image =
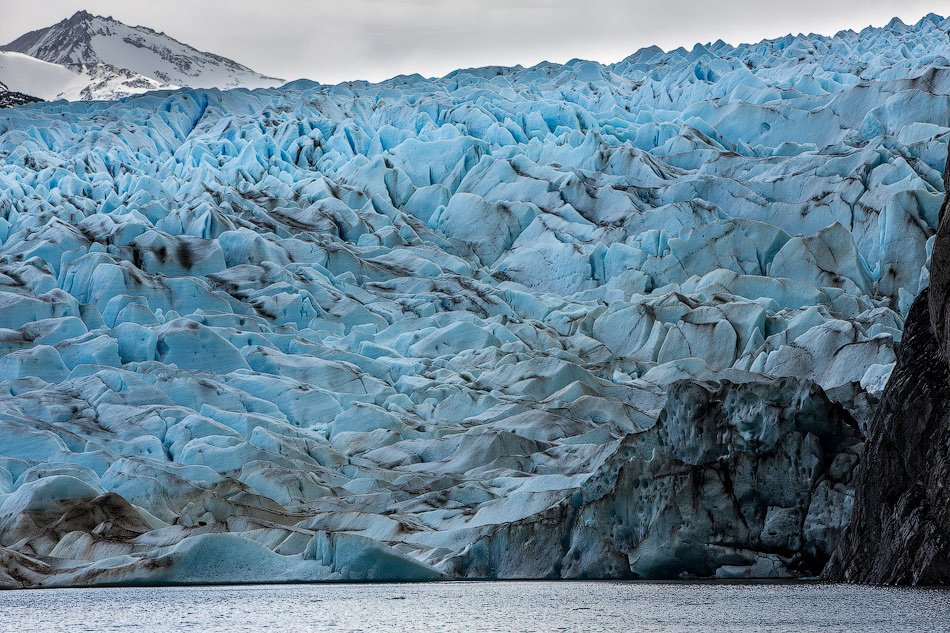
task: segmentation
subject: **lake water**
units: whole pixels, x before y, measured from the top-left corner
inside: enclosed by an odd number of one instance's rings
[[[475,582],[463,583],[371,585],[308,585],[46,590],[0,592],[0,631],[21,633],[135,631],[183,633],[193,631],[261,632],[276,631],[382,632],[531,631],[542,633],[557,631],[666,631],[873,632],[950,631],[950,591],[919,589],[886,589],[808,584],[724,584],[573,582]]]

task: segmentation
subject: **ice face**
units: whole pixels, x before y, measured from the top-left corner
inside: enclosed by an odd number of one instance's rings
[[[113,103],[31,105],[0,113],[0,516],[0,584],[56,584],[486,577],[783,577],[815,574],[848,521],[862,427],[892,368],[910,300],[928,282],[927,259],[943,196],[950,106],[950,23],[931,15],[916,25],[673,51],[646,49],[610,67],[587,62],[459,71],[440,79],[405,77],[376,85],[296,83],[278,90],[152,94]]]

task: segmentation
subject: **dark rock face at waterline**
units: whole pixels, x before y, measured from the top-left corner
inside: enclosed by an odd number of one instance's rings
[[[950,220],[947,212],[950,196],[941,209],[941,222],[931,259],[931,286],[917,297],[906,321],[899,359],[871,425],[862,467],[857,477],[855,508],[851,523],[823,574],[827,580],[879,584],[909,584],[950,585],[950,362],[950,310]],[[944,175],[945,189],[950,191],[950,160]]]
[[[906,322],[901,356],[872,423],[857,487],[855,511],[849,528],[825,572],[828,580],[880,584],[946,584],[950,578],[950,412],[950,368],[930,324],[927,291],[917,298]]]

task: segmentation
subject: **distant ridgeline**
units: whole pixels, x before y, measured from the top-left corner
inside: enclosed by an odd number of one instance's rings
[[[650,47],[612,66],[589,62],[457,71],[443,78],[401,77],[376,85],[295,83],[275,90],[155,93],[112,103],[50,103],[2,110],[0,122],[0,586],[467,578],[785,578],[820,575],[851,521],[862,454],[893,456],[891,447],[867,451],[864,439],[895,364],[907,314],[922,332],[914,299],[931,281],[928,263],[944,199],[950,110],[950,22],[931,14],[915,25],[785,38],[736,47],[721,42],[666,53]]]

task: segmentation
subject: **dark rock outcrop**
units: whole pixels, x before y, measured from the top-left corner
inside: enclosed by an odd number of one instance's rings
[[[825,572],[825,578],[834,581],[881,584],[946,584],[950,579],[950,368],[931,326],[928,304],[928,294],[925,290],[916,300],[906,322],[900,358],[872,422],[864,459],[859,473],[853,519]]]
[[[4,90],[0,89],[0,108],[5,108],[43,101],[41,99],[25,94],[13,91]]]
[[[827,580],[879,584],[950,585],[950,362],[950,216],[950,196],[941,210],[941,221],[931,261],[931,285],[916,300],[906,320],[899,360],[870,426],[865,456],[857,478],[855,506],[852,522],[823,574]],[[945,189],[950,191],[950,160],[945,175]]]

